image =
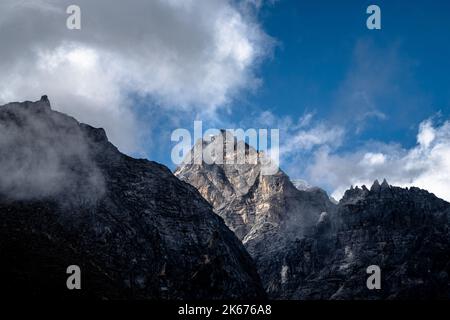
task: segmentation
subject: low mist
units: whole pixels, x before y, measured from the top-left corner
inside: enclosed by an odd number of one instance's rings
[[[39,200],[45,198],[54,198],[57,202],[66,201],[75,202],[79,204],[91,203],[103,195],[104,191],[104,182],[102,174],[91,157],[88,140],[76,120],[51,110],[48,101],[42,99],[38,102],[13,103],[0,107],[0,195],[15,200]]]

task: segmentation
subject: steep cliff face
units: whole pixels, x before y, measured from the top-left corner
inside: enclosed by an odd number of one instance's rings
[[[366,187],[349,189],[338,205],[333,204],[322,189],[308,187],[298,191],[282,171],[272,176],[261,176],[259,162],[255,164],[236,165],[226,164],[186,164],[177,169],[175,173],[179,178],[192,184],[213,206],[215,211],[240,238],[255,261],[266,291],[270,298],[283,299],[396,299],[419,298],[450,298],[449,275],[450,271],[450,244],[449,221],[450,204],[425,191],[416,188],[404,189],[390,186],[385,180],[381,185],[376,181],[369,191]],[[370,265],[379,265],[382,275],[382,290],[369,290],[365,284],[369,275],[366,271]],[[257,152],[247,146],[249,155]],[[258,160],[262,155],[258,153]]]
[[[150,161],[134,159],[122,154],[108,141],[104,131],[79,123],[75,119],[51,110],[48,100],[44,96],[41,101],[8,104],[0,108],[0,257],[3,280],[1,289],[13,296],[62,297],[184,299],[261,298],[265,296],[252,260],[240,242],[194,188],[176,178],[166,167]],[[73,264],[80,265],[82,272],[82,290],[69,291],[66,287],[66,267]]]
[[[278,258],[283,259],[285,274],[282,298],[301,299],[450,299],[450,285],[448,276],[450,272],[450,235],[449,228],[450,204],[423,190],[416,188],[405,189],[390,186],[385,180],[381,185],[376,181],[369,191],[366,187],[348,190],[340,203],[338,213],[333,217],[326,217],[318,226],[315,235],[298,240],[285,256]],[[365,270],[372,265],[380,266],[381,273],[381,290],[367,290],[366,280],[369,276]]]
[[[223,218],[228,226],[241,240],[255,261],[260,275],[267,292],[274,297],[280,296],[282,278],[280,262],[273,257],[282,255],[291,242],[313,232],[316,224],[324,213],[332,214],[337,207],[330,201],[326,193],[318,188],[311,188],[305,191],[299,190],[294,186],[286,174],[280,170],[275,175],[263,175],[261,171],[263,154],[241,141],[236,141],[228,132],[223,132],[221,139],[215,139],[211,142],[198,142],[194,149],[201,143],[204,151],[213,144],[211,149],[218,150],[226,150],[226,142],[232,141],[236,147],[232,148],[233,152],[224,153],[224,163],[212,163],[186,164],[177,168],[174,175],[196,187],[205,199],[212,204],[216,213]],[[240,155],[238,150],[245,150],[245,164],[238,160]]]

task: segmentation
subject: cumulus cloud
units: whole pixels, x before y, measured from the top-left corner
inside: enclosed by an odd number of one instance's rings
[[[178,110],[194,110],[211,113],[230,102],[234,94],[243,89],[255,89],[260,83],[254,69],[270,50],[272,41],[264,32],[247,4],[245,11],[233,1],[221,0],[208,0],[194,1],[178,0],[132,1],[80,0],[76,3],[81,7],[82,29],[77,31],[66,29],[66,10],[73,1],[38,0],[5,0],[0,3],[0,40],[3,44],[0,53],[0,83],[0,103],[18,100],[35,99],[44,93],[48,94],[52,100],[54,107],[92,125],[105,127],[111,140],[127,153],[139,150],[138,133],[143,130],[133,111],[132,101],[135,96],[151,100],[153,105],[171,112]],[[257,10],[260,3],[251,6]]]
[[[360,147],[350,147],[350,140],[353,136],[342,126],[317,119],[313,113],[307,113],[296,120],[290,116],[280,117],[269,111],[264,111],[255,121],[255,126],[275,128],[280,128],[280,148],[281,168],[287,172],[294,179],[300,178],[305,179],[311,184],[325,188],[336,199],[340,199],[350,186],[362,185],[371,186],[375,179],[381,180],[386,178],[390,184],[405,187],[416,186],[427,190],[450,202],[450,121],[440,122],[435,118],[428,119],[420,123],[416,138],[416,145],[410,148],[404,148],[401,144],[370,141]]]
[[[415,186],[423,188],[450,202],[450,122],[447,121],[439,125],[428,119],[420,124],[417,136],[417,144],[413,148],[407,149],[395,144],[372,143],[352,153],[339,154],[327,147],[323,147],[315,153],[315,160],[307,169],[308,177],[315,183],[326,186],[333,191],[332,196],[339,199],[350,185],[371,185],[374,179],[380,179],[387,178],[390,184],[406,187]]]

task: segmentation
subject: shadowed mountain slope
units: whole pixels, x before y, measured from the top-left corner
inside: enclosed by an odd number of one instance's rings
[[[252,260],[240,242],[194,188],[176,178],[166,167],[151,161],[131,158],[121,153],[108,141],[104,130],[78,123],[75,119],[51,110],[48,99],[44,96],[40,101],[8,104],[0,107],[0,254],[3,292],[10,296],[102,298],[183,299],[233,299],[264,298],[264,292]],[[66,268],[72,264],[80,266],[82,273],[82,290],[66,290]]]

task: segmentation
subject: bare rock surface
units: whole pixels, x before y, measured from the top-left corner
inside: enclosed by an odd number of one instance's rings
[[[211,144],[217,144],[214,149],[227,149],[220,144],[225,144],[232,140],[236,146],[233,152],[225,153],[223,163],[216,164],[197,163],[184,164],[175,171],[176,176],[196,187],[205,199],[213,206],[216,213],[224,219],[227,225],[241,240],[255,261],[265,288],[270,297],[280,297],[282,288],[281,261],[274,258],[285,254],[291,242],[314,232],[315,226],[323,213],[333,214],[337,207],[329,199],[326,192],[318,188],[310,188],[306,190],[298,190],[282,170],[273,175],[263,175],[261,171],[263,154],[250,146],[234,139],[228,132],[222,132],[223,138],[207,143],[198,141],[193,150],[202,142],[204,149]],[[240,156],[239,150],[246,150],[244,162],[238,160]],[[229,159],[236,159],[233,164]]]
[[[71,297],[109,299],[257,299],[265,297],[254,263],[240,242],[193,187],[179,180],[164,166],[151,161],[131,158],[121,153],[109,142],[103,129],[98,129],[79,123],[74,119],[51,109],[48,99],[44,97],[38,102],[11,103],[0,107],[0,255],[2,279],[2,290],[12,296],[54,297],[59,298]],[[71,264],[79,265],[82,271],[82,290],[69,291],[66,287],[66,268]]]
[[[403,189],[375,181],[370,189],[364,186],[348,189],[340,203],[333,202],[323,190],[297,183],[297,188],[281,170],[277,174],[270,176],[261,175],[261,159],[263,155],[247,145],[248,155],[257,154],[258,163],[254,164],[186,164],[176,169],[175,175],[196,187],[243,243],[255,261],[266,291],[270,298],[285,299],[450,299],[450,233],[449,228],[450,204],[423,190],[416,188]],[[382,285],[380,290],[369,290],[365,283],[369,275],[366,271],[370,265],[378,265],[381,270]],[[237,154],[227,154],[228,158],[237,158]]]

